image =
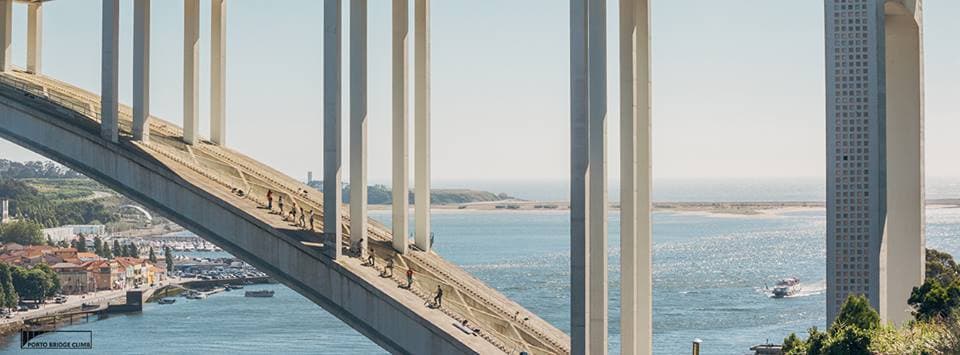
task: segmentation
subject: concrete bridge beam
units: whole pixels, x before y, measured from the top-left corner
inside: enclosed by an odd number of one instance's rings
[[[342,124],[341,112],[342,82],[341,74],[342,48],[341,19],[342,15],[341,0],[324,0],[324,24],[323,63],[324,77],[323,81],[324,91],[323,104],[324,108],[324,154],[323,158],[324,168],[324,232],[328,242],[333,243],[328,250],[331,257],[338,259],[342,253],[341,249],[342,240],[341,217],[342,194],[340,186],[341,178],[341,154],[342,144],[341,140]]]
[[[407,237],[408,229],[408,209],[409,205],[408,196],[408,124],[407,120],[408,110],[408,10],[408,0],[393,0],[392,9],[392,177],[392,222],[393,248],[400,253],[406,253],[408,241]]]
[[[351,244],[363,240],[362,250],[366,250],[367,218],[367,146],[368,142],[367,137],[367,0],[351,0],[350,19],[350,106],[350,187]]]

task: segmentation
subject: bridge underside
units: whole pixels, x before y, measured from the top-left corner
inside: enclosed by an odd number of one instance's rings
[[[304,197],[299,191],[312,191],[307,186],[241,154],[204,141],[190,147],[182,143],[181,129],[159,119],[151,118],[152,141],[146,143],[131,141],[131,113],[129,107],[120,107],[121,140],[117,145],[99,136],[99,96],[46,77],[18,72],[0,73],[0,133],[2,137],[81,172],[152,209],[265,272],[305,296],[392,353],[426,354],[431,353],[492,353],[526,351],[533,354],[569,354],[569,336],[434,253],[411,251],[403,256],[393,252],[389,230],[371,219],[368,234],[375,251],[377,267],[364,266],[358,258],[331,259],[327,255],[333,246],[322,239],[322,196],[314,191]],[[267,209],[264,197],[268,189],[283,197],[288,207],[292,201],[316,215],[314,226],[300,226]],[[437,285],[444,289],[444,308],[430,309],[423,305]],[[453,325],[464,318],[481,329],[479,335],[469,335]],[[408,268],[415,271],[415,283],[409,291],[397,286],[406,283],[403,274]],[[381,267],[392,259],[396,270],[388,276]],[[513,318],[517,311],[529,320],[524,321]],[[344,233],[349,233],[347,220]]]

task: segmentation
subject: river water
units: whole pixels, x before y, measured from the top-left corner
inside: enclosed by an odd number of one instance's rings
[[[654,344],[656,354],[687,353],[691,339],[702,338],[704,354],[743,354],[751,345],[769,340],[778,341],[791,332],[801,332],[812,326],[824,327],[824,219],[822,209],[770,215],[737,216],[696,213],[654,213]],[[383,353],[381,349],[312,303],[282,285],[248,286],[248,289],[275,289],[275,298],[244,298],[241,292],[221,293],[200,301],[179,298],[174,305],[147,304],[142,314],[112,316],[106,319],[66,328],[93,331],[95,353],[168,353],[309,353],[354,354]],[[561,329],[568,330],[569,274],[568,214],[562,211],[438,211],[432,216],[438,252]],[[928,209],[927,245],[956,254],[960,253],[960,209]],[[610,353],[619,352],[618,302],[619,294],[618,213],[611,213],[609,227],[610,259]],[[763,286],[788,275],[801,278],[804,292],[789,299],[770,299]],[[11,353],[19,350],[16,334],[0,350]],[[389,223],[389,211],[374,211],[370,215]]]

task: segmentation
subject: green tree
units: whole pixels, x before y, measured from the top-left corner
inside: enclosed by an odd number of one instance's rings
[[[94,239],[94,253],[99,256],[103,257],[103,244],[102,240],[99,236],[95,236]]]
[[[827,333],[819,331],[817,327],[813,327],[808,329],[808,338],[806,344],[806,355],[819,355],[823,353],[823,350],[828,340]]]
[[[784,354],[789,355],[801,355],[806,353],[806,343],[799,337],[795,333],[791,333],[788,337],[784,339],[783,344],[782,350]]]
[[[16,307],[19,302],[19,297],[13,284],[12,267],[6,264],[0,263],[0,283],[2,283],[3,289],[3,302],[0,306],[7,308],[11,308]]]
[[[148,257],[150,262],[156,264],[157,262],[157,258],[155,254],[154,249],[151,247],[150,246]]]
[[[114,239],[116,240],[113,241],[112,254],[116,257],[126,256],[122,253],[121,247],[118,240]]]
[[[849,325],[864,330],[870,330],[876,328],[880,323],[880,318],[878,313],[870,304],[866,297],[862,295],[850,295],[843,304],[831,327],[830,332],[832,336],[836,332],[833,328],[842,325]]]
[[[46,289],[47,283],[46,276],[43,271],[39,270],[28,269],[21,267],[15,267],[12,274],[14,287],[22,299],[35,300],[39,301],[43,300],[46,294]]]
[[[47,239],[46,244],[49,246],[56,246],[51,237],[48,236]]]
[[[44,280],[44,297],[50,297],[60,292],[61,290],[61,286],[59,278],[57,274],[49,265],[45,264],[39,264],[35,266],[31,271],[38,271],[43,274]]]
[[[941,252],[935,249],[928,248],[925,255],[926,275],[926,280],[936,279],[943,285],[948,285],[956,281],[960,281],[960,267],[949,253]]]
[[[861,328],[853,324],[835,324],[832,333],[821,352],[826,355],[867,355],[871,354],[869,347],[871,340],[870,333],[870,329]]]
[[[17,243],[23,245],[43,245],[46,241],[43,234],[41,225],[31,221],[15,221],[15,222],[4,224],[0,227],[0,241],[7,243]]]
[[[908,304],[914,308],[914,315],[918,320],[947,319],[960,304],[960,281],[954,281],[948,285],[943,285],[938,278],[927,279],[920,287],[914,287],[908,300]]]
[[[62,248],[68,248],[69,246],[69,245],[65,240],[61,240],[56,243],[56,245],[57,247]]]
[[[81,233],[78,237],[77,246],[77,251],[80,252],[85,252],[87,251],[86,242],[86,237],[82,234]]]
[[[174,260],[171,248],[166,246],[164,247],[164,251],[166,266],[167,272],[172,272],[174,268]]]
[[[139,258],[140,254],[140,252],[136,244],[132,243],[129,246],[129,252],[131,257]]]
[[[121,247],[121,255],[125,257],[129,257],[131,256],[130,249],[128,244],[123,244]]]

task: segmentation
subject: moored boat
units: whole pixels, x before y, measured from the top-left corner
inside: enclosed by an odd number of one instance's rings
[[[271,290],[258,290],[256,291],[246,291],[245,293],[245,297],[273,297],[275,291]]]

